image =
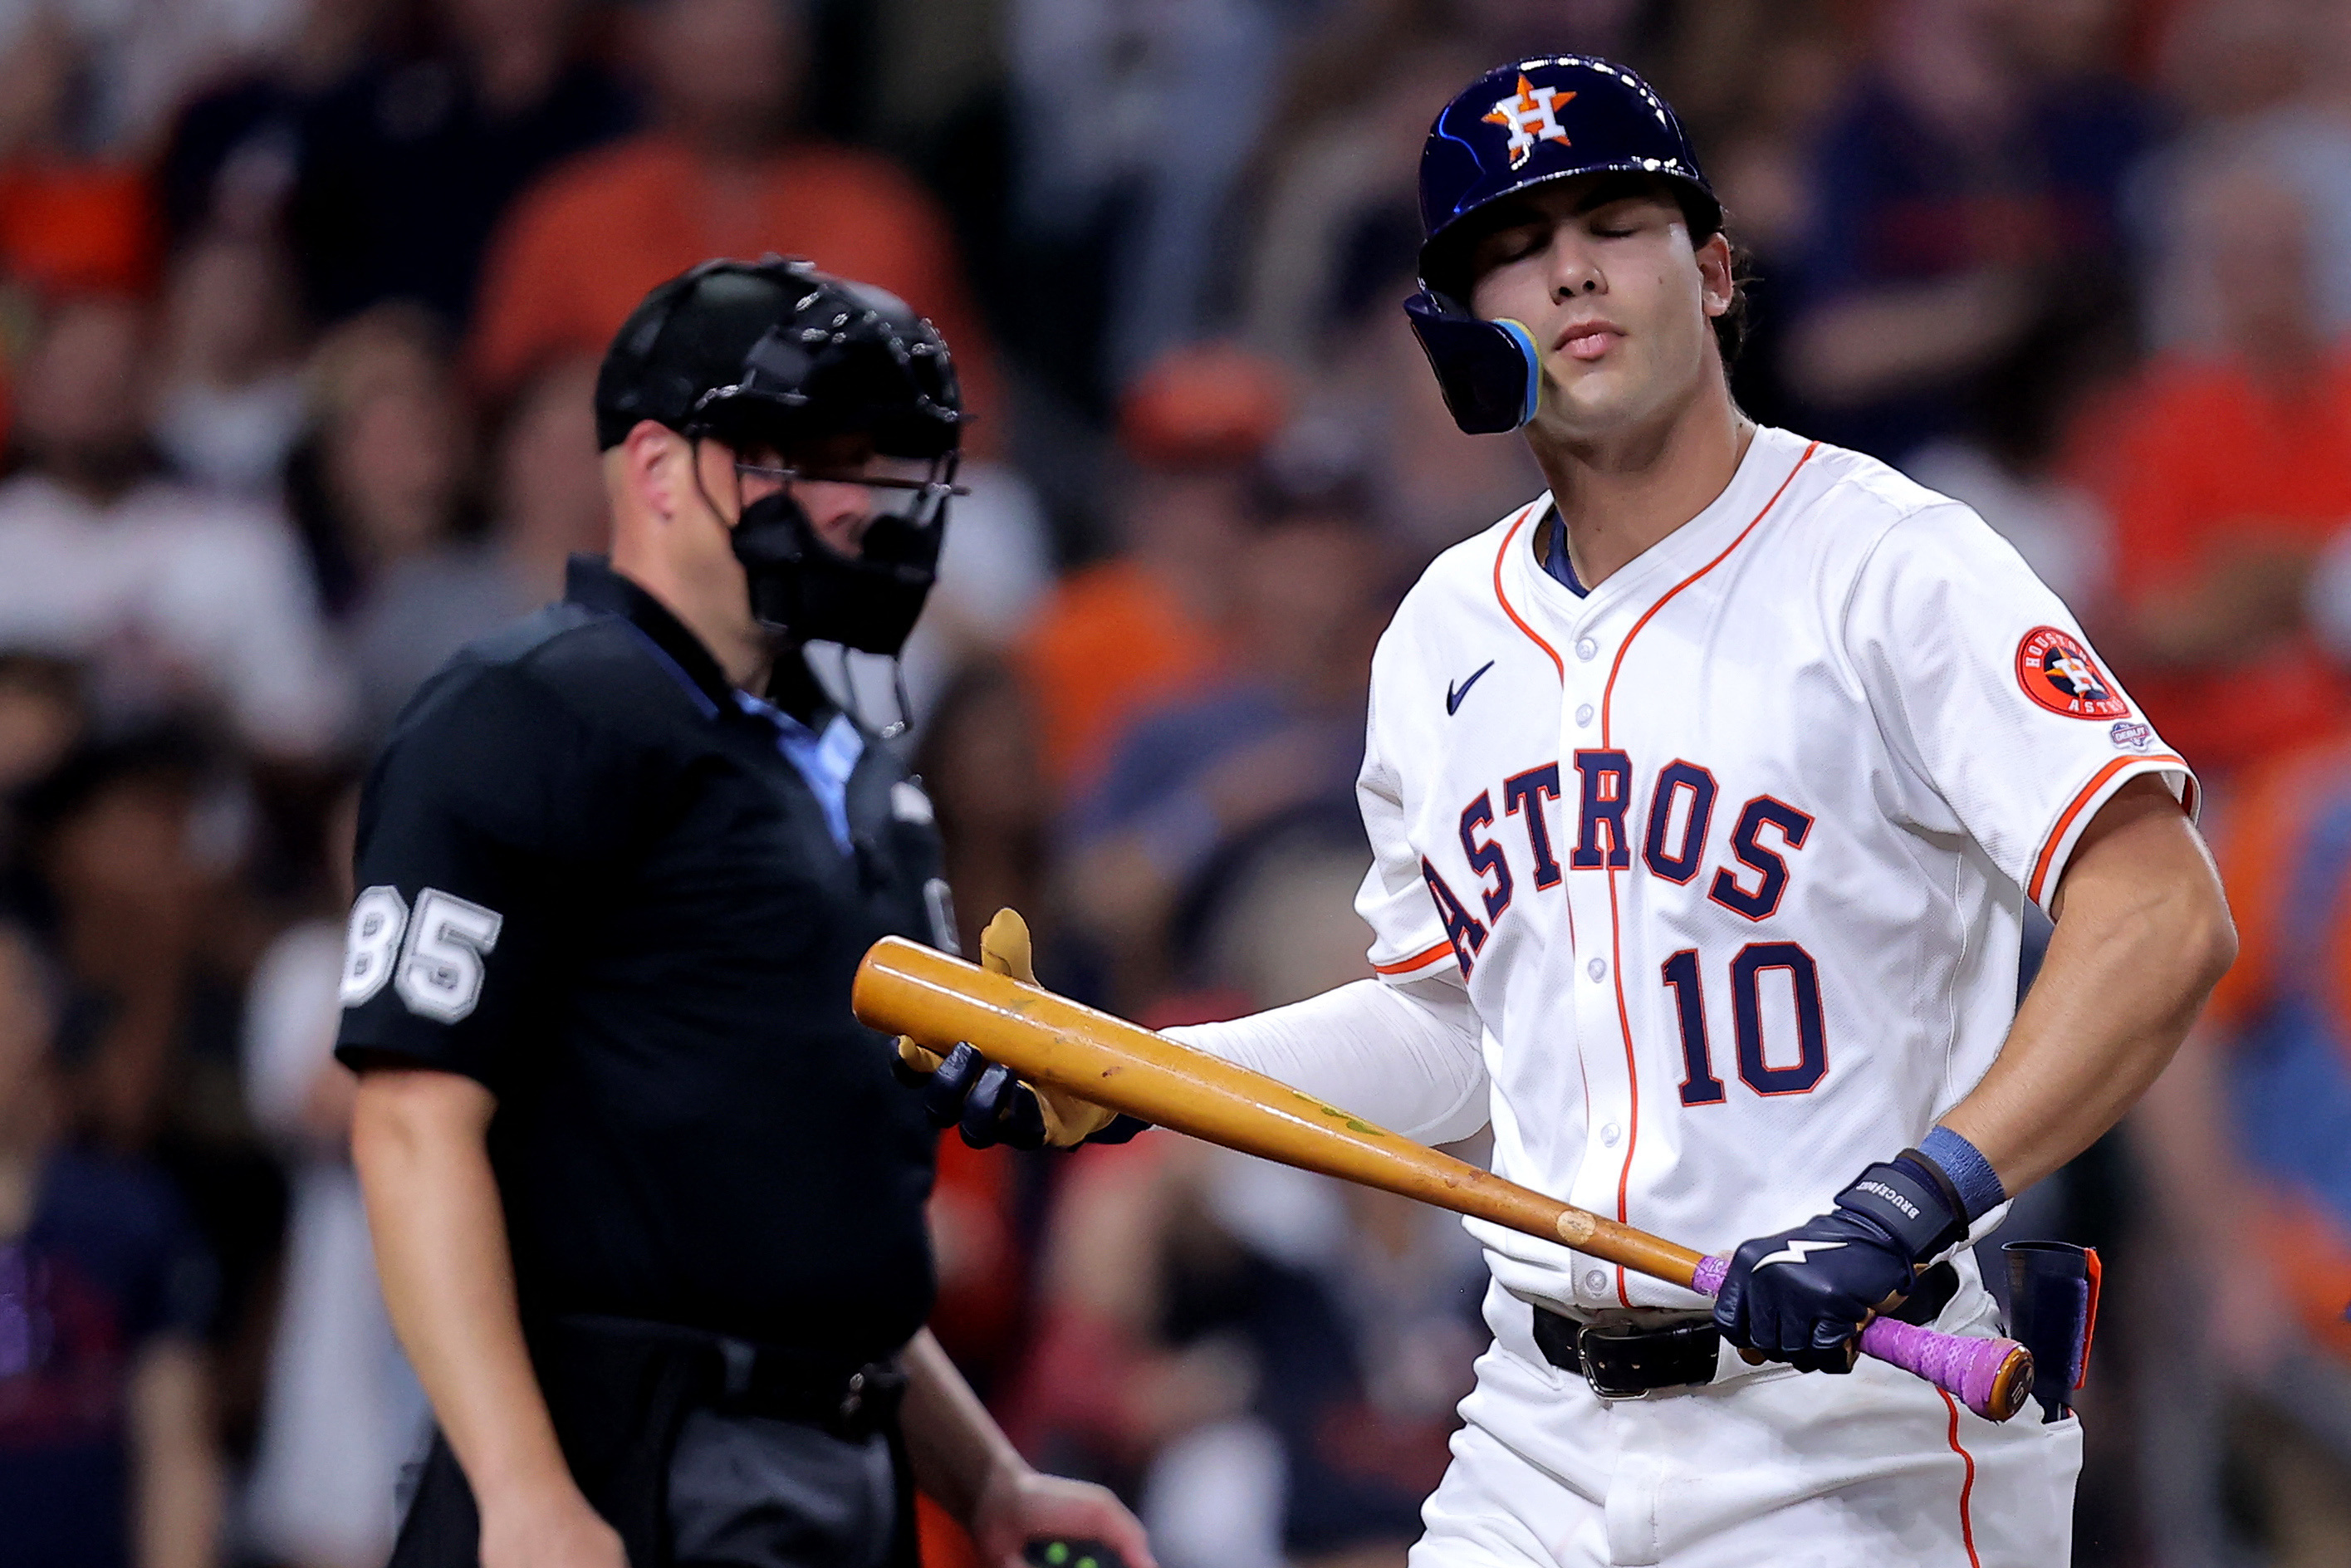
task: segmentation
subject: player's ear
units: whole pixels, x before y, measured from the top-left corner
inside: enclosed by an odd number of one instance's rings
[[[1734,259],[1729,241],[1722,231],[1718,230],[1695,248],[1695,260],[1700,277],[1703,308],[1709,318],[1719,318],[1730,309],[1737,291]]]

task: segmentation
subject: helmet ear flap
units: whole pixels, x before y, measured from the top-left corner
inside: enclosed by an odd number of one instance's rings
[[[1512,319],[1481,319],[1442,295],[1426,287],[1403,305],[1412,329],[1437,380],[1447,409],[1466,434],[1506,434],[1528,423],[1537,412],[1541,359],[1527,328]]]

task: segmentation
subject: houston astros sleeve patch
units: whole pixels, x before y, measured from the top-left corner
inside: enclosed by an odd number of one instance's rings
[[[2055,714],[2086,719],[2110,720],[2127,716],[2131,711],[2127,703],[2105,678],[2081,641],[2062,629],[2043,624],[2026,633],[2018,646],[2015,663],[2017,679],[2026,695],[2037,705]]]

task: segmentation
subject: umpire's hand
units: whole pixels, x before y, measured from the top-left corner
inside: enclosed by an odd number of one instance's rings
[[[988,1061],[968,1043],[960,1044],[945,1058],[902,1036],[896,1044],[903,1073],[922,1087],[925,1110],[935,1126],[958,1126],[965,1142],[974,1148],[1002,1143],[1019,1148],[1072,1147],[1104,1131],[1116,1118],[1113,1112],[1057,1089],[1039,1089],[1014,1076],[1008,1068]],[[1024,919],[1015,910],[1000,909],[982,934],[980,964],[984,970],[1035,984],[1030,935]]]

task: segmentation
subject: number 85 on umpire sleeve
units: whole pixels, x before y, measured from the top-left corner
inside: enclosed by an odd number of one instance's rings
[[[411,1013],[452,1025],[468,1016],[478,1003],[486,975],[485,957],[495,948],[504,919],[497,912],[437,889],[422,889],[413,914],[393,886],[377,885],[360,893],[351,908],[340,987],[340,1004],[347,1009],[363,1005],[381,992],[388,981]]]

